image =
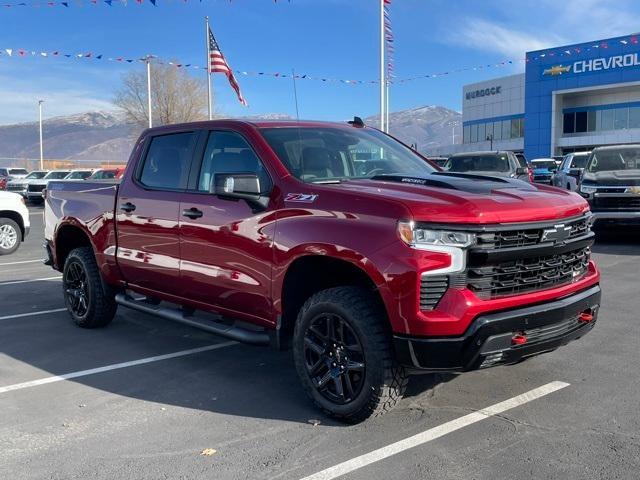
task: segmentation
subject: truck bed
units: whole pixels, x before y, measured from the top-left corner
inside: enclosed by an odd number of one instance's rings
[[[58,228],[62,222],[72,219],[72,224],[87,231],[92,241],[98,264],[115,262],[115,252],[116,240],[114,214],[114,210],[119,181],[61,181],[52,181],[48,184],[44,210],[45,224],[45,240],[53,239]],[[60,270],[63,265],[53,265]],[[105,256],[112,257],[106,261]]]

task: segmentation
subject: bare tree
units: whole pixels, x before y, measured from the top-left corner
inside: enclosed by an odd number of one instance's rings
[[[151,88],[153,121],[153,125],[162,125],[206,119],[206,110],[207,97],[205,80],[193,77],[184,69],[169,65],[151,64]],[[114,103],[124,111],[128,120],[142,127],[146,127],[148,123],[147,92],[147,76],[145,71],[131,71],[123,76],[123,85],[115,94]]]

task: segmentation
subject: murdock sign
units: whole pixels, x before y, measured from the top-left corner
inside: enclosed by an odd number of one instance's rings
[[[631,53],[633,54],[617,55],[586,60],[577,61],[569,65],[559,65],[548,68],[543,71],[543,75],[548,76],[553,76],[566,74],[570,73],[579,74],[587,72],[604,71],[612,69],[633,67],[640,65],[640,58],[638,53]]]
[[[493,95],[500,94],[501,92],[501,86],[496,86],[492,87],[470,91],[465,93],[465,98],[468,100],[475,98]]]

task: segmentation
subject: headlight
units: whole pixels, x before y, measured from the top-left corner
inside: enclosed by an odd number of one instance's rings
[[[583,185],[580,186],[580,191],[583,193],[588,194],[592,194],[597,192],[597,187],[583,184]]]
[[[417,228],[413,221],[408,222],[402,221],[398,223],[398,232],[402,240],[410,246],[439,246],[464,248],[473,245],[476,239],[475,234],[466,232]]]
[[[438,275],[465,271],[467,253],[465,248],[476,243],[476,236],[472,233],[448,230],[430,229],[416,227],[414,221],[400,221],[398,224],[398,233],[401,239],[408,245],[413,248],[424,252],[425,254],[434,253],[440,254],[440,258],[444,253],[448,258],[448,262],[437,267],[422,271],[421,276],[430,275]]]

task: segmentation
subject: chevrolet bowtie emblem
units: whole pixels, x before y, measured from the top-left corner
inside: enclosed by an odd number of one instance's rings
[[[570,226],[566,226],[563,224],[558,224],[552,228],[543,230],[541,242],[550,241],[557,243],[561,243],[568,239],[571,233],[572,227]]]
[[[564,73],[567,73],[571,71],[571,66],[566,66],[559,65],[546,69],[543,71],[543,75],[549,75],[553,76],[560,75]]]

